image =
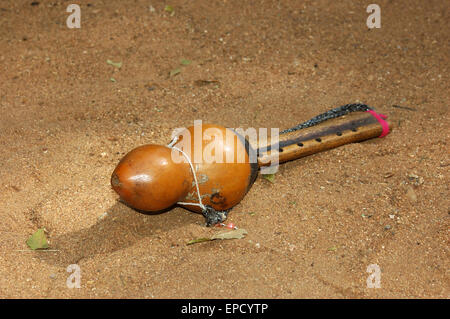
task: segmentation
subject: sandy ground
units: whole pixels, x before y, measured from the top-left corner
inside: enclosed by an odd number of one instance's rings
[[[381,8],[381,29],[368,29],[366,25],[368,1],[260,1],[256,4],[236,0],[190,1],[81,1],[81,29],[66,28],[66,7],[74,1],[5,1],[0,2],[0,248],[0,297],[74,298],[110,297],[115,298],[241,298],[333,298],[428,297],[449,298],[449,104],[449,3],[441,0],[377,1]],[[185,245],[189,240],[214,234],[220,229],[204,227],[203,217],[180,208],[158,215],[145,215],[120,204],[110,186],[110,174],[121,157],[132,148],[145,143],[167,144],[173,128],[190,125],[197,119],[230,127],[271,127],[288,128],[330,108],[356,101],[365,102],[388,116],[394,128],[386,138],[348,145],[282,165],[273,184],[259,177],[246,197],[230,214],[228,220],[249,232],[245,239]],[[46,228],[51,251],[30,251],[24,241],[38,228]],[[66,288],[67,266],[75,263],[81,268],[81,289]],[[381,289],[366,288],[368,265],[377,263],[381,270]],[[124,63],[120,69],[106,63],[106,59]],[[174,15],[164,10],[169,3],[174,9]],[[179,67],[182,71],[173,77],[169,73]],[[193,61],[180,67],[181,59]]]

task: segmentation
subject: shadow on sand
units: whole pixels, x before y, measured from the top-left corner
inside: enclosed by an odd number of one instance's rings
[[[99,254],[109,254],[126,248],[146,237],[154,236],[156,230],[163,233],[175,228],[181,227],[185,223],[174,223],[172,214],[176,211],[169,212],[171,209],[155,213],[139,212],[129,208],[123,204],[118,202],[110,208],[104,218],[100,219],[91,227],[59,235],[49,236],[50,248],[56,252],[49,251],[48,253],[36,253],[36,257],[49,264],[63,266],[77,263],[81,260],[91,258]],[[191,218],[186,215],[187,220]]]

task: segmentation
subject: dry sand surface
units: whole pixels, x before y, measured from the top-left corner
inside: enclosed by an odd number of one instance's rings
[[[0,2],[0,264],[0,296],[6,298],[99,298],[223,298],[311,298],[449,297],[449,115],[449,1],[377,1],[381,9],[381,29],[368,29],[366,7],[372,1],[240,1],[236,0],[188,1],[131,0],[75,1],[81,4],[81,29],[68,29],[66,8],[72,1],[23,1],[4,0]],[[204,217],[178,207],[158,216],[139,213],[118,202],[110,186],[110,174],[121,157],[132,148],[147,143],[167,144],[173,128],[191,125],[197,119],[230,127],[291,127],[335,106],[358,101],[367,103],[388,116],[394,127],[387,137],[344,146],[281,165],[273,184],[259,177],[243,201],[231,211],[228,220],[249,231],[246,238],[186,245],[189,240],[218,233],[219,229],[204,227]],[[25,242],[36,229],[45,227],[51,251],[30,251]],[[75,263],[81,268],[81,289],[66,288],[67,266]],[[377,263],[381,270],[381,289],[366,288],[368,265]],[[123,64],[120,69],[105,62],[109,59]],[[174,13],[163,10],[171,4]],[[193,62],[181,66],[183,58]],[[168,75],[179,67],[179,74]]]

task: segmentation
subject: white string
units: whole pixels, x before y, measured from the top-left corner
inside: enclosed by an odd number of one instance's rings
[[[196,187],[199,203],[181,202],[177,202],[177,204],[184,205],[188,205],[197,206],[202,208],[202,210],[206,210],[206,206],[202,204],[201,196],[195,170],[193,165],[189,157],[185,152],[178,148],[174,146],[178,140],[178,136],[177,136],[167,145],[168,147],[176,150],[180,152],[187,160],[190,166],[194,179]]]

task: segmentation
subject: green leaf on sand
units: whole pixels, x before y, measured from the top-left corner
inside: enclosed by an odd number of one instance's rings
[[[275,174],[263,174],[262,177],[272,183],[274,183],[275,178]]]
[[[41,249],[46,249],[48,248],[48,244],[47,239],[44,232],[44,229],[38,229],[34,234],[30,236],[30,237],[26,242],[26,243],[32,250]]]
[[[164,10],[168,12],[172,12],[174,10],[172,6],[168,5],[166,5],[164,9]]]
[[[107,64],[111,65],[118,68],[121,68],[122,64],[122,62],[114,62],[108,59],[106,62],[107,62]]]
[[[181,68],[177,68],[171,71],[170,72],[170,77],[174,76],[180,73],[181,72]]]
[[[116,82],[116,79],[112,77],[110,79],[111,82]]]
[[[182,59],[179,67],[176,68],[170,71],[169,75],[172,77],[178,74],[182,71],[182,67],[191,64],[191,61],[186,59]]]

